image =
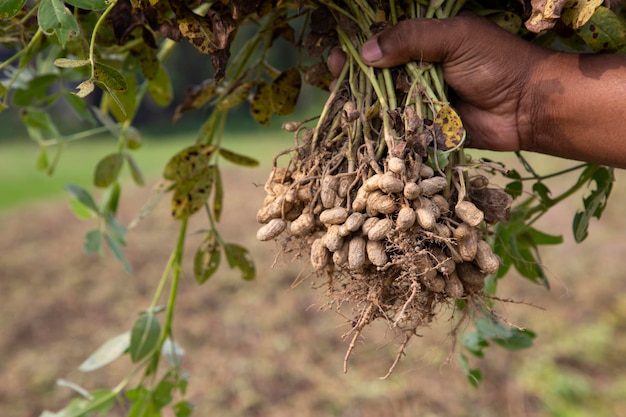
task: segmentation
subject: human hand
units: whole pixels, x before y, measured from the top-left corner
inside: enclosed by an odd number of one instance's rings
[[[530,82],[534,64],[551,52],[518,38],[485,19],[471,14],[447,19],[415,19],[403,21],[379,34],[362,46],[361,56],[364,63],[376,67],[392,67],[411,61],[440,62],[443,66],[445,80],[454,91],[453,105],[461,117],[468,134],[468,144],[473,147],[502,151],[513,151],[530,148],[532,141],[532,98],[527,97],[533,86]],[[329,69],[337,76],[345,62],[345,55],[338,49],[332,51],[328,59]]]

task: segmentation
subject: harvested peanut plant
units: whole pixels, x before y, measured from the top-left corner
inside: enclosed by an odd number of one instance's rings
[[[93,184],[104,191],[99,204],[88,189],[71,184],[65,188],[74,198],[72,206],[79,217],[93,219],[95,226],[86,236],[85,251],[103,254],[106,248],[131,271],[123,250],[127,228],[117,220],[118,203],[122,196],[121,167],[127,166],[136,184],[145,182],[133,155],[141,146],[141,134],[134,126],[140,106],[149,96],[157,105],[168,106],[174,98],[166,61],[182,40],[211,57],[213,76],[188,90],[172,116],[175,122],[193,110],[210,110],[193,143],[173,155],[153,196],[130,226],[144,218],[164,194],[171,193],[171,213],[181,229],[149,306],[135,319],[131,329],[105,343],[79,367],[91,372],[126,354],[132,366],[127,376],[115,387],[90,391],[65,383],[81,395],[60,412],[45,416],[83,416],[117,407],[130,416],[158,416],[169,406],[177,417],[190,416],[194,406],[185,398],[188,377],[182,366],[183,349],[175,342],[174,320],[190,216],[200,213],[206,217],[203,241],[196,251],[192,270],[199,285],[217,272],[223,259],[247,281],[255,278],[255,266],[246,247],[224,240],[218,229],[225,194],[220,163],[227,161],[242,166],[256,166],[257,160],[228,150],[224,129],[229,111],[247,102],[253,118],[261,125],[294,112],[303,82],[329,90],[328,98],[317,117],[300,122],[285,122],[284,129],[294,134],[295,145],[276,156],[265,189],[267,195],[257,214],[259,240],[277,240],[280,252],[304,258],[308,268],[301,276],[323,282],[328,296],[327,305],[350,318],[344,369],[368,324],[383,319],[399,338],[398,352],[385,377],[393,371],[411,339],[445,311],[454,315],[453,334],[474,327],[457,339],[464,351],[480,357],[491,342],[512,350],[531,346],[534,332],[511,326],[495,310],[497,282],[513,267],[525,278],[549,287],[537,251],[540,245],[561,243],[562,239],[536,230],[534,223],[553,206],[591,185],[573,222],[575,240],[584,241],[590,219],[602,215],[614,179],[610,168],[585,163],[557,172],[542,175],[518,152],[521,173],[498,162],[474,158],[466,150],[464,125],[451,104],[440,66],[416,61],[394,69],[372,69],[361,63],[358,51],[363,42],[389,25],[414,17],[447,18],[466,8],[487,17],[509,31],[546,46],[572,51],[623,52],[626,46],[626,31],[620,7],[610,9],[595,1],[532,1],[532,6],[448,0],[367,1],[293,0],[174,1],[164,0],[6,0],[0,3],[0,43],[15,52],[0,65],[0,111],[16,107],[30,137],[39,146],[38,169],[52,176],[66,144],[106,132],[117,142],[95,167]],[[55,124],[55,107],[59,102],[92,126],[71,134]],[[347,55],[347,63],[333,87],[324,58],[331,47],[340,47]],[[553,196],[548,186],[549,178],[578,171],[578,179],[567,189]],[[459,353],[460,362],[471,384],[480,381],[480,370],[470,368],[466,354]],[[272,54],[278,41],[293,46],[295,62]],[[89,106],[84,100],[99,88],[103,94]],[[231,57],[233,41],[243,36],[243,41]]]

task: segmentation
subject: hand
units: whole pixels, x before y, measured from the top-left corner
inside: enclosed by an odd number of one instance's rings
[[[525,98],[534,63],[550,52],[516,37],[483,18],[469,14],[449,19],[416,19],[404,21],[384,31],[363,45],[361,51],[361,57],[366,64],[377,67],[392,67],[411,61],[441,62],[443,66],[445,80],[455,93],[453,105],[461,117],[468,132],[469,146],[502,151],[512,151],[526,148],[525,143],[529,141],[528,135],[531,131]],[[328,59],[328,66],[336,76],[345,62],[345,55],[338,49],[332,51]]]

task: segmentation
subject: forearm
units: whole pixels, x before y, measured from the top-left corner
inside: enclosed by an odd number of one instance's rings
[[[524,149],[574,159],[626,168],[626,56],[617,54],[583,55],[556,53],[546,58],[538,65],[533,77],[532,88],[529,100],[533,102],[529,118],[528,138],[520,143]]]

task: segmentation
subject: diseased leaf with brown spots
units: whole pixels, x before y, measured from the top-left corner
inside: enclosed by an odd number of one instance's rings
[[[247,100],[250,89],[254,86],[254,82],[247,82],[237,86],[232,90],[227,93],[217,106],[217,109],[221,111],[226,111],[239,105],[243,103]]]
[[[438,140],[443,139],[443,143],[438,142],[437,145],[444,150],[449,150],[460,146],[465,138],[465,131],[461,119],[453,108],[448,105],[444,105],[437,113],[433,122]],[[439,131],[441,132],[442,136],[438,135]]]
[[[171,203],[172,216],[176,219],[180,220],[188,218],[202,208],[210,195],[213,181],[214,167],[210,166],[206,166],[193,177],[179,181],[175,187]]]
[[[257,84],[257,88],[250,100],[250,110],[253,117],[260,125],[267,125],[270,123],[272,114],[272,94],[270,85],[266,81],[262,80]]]
[[[200,84],[187,89],[184,100],[176,109],[172,120],[175,122],[179,120],[185,112],[198,109],[204,105],[214,97],[217,86],[214,79],[209,79]]]
[[[308,84],[324,90],[329,90],[329,86],[333,79],[333,77],[328,68],[327,62],[318,62],[307,69],[304,75],[304,81]]]
[[[195,144],[184,149],[173,156],[166,165],[163,176],[166,179],[174,181],[184,181],[196,177],[199,173],[204,172],[209,163],[214,150],[212,146],[201,144]]]
[[[216,51],[215,45],[213,44],[214,34],[212,28],[211,21],[206,17],[200,16],[196,14],[181,2],[170,2],[177,18],[179,28],[182,34],[196,49],[205,54],[209,54]]]
[[[273,82],[271,87],[272,95],[272,108],[275,114],[280,115],[287,115],[292,113],[295,109],[301,86],[301,76],[299,70],[296,68],[289,68],[280,74]]]
[[[597,52],[615,52],[626,46],[626,26],[615,13],[606,7],[600,6],[586,23],[576,31],[588,46]]]
[[[124,92],[127,90],[127,86],[126,81],[121,73],[116,69],[101,63],[95,63],[94,70],[94,76],[96,80],[107,86],[110,90]]]

